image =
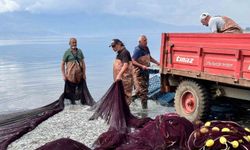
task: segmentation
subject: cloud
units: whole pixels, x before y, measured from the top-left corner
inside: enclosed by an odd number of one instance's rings
[[[221,1],[213,0],[208,1],[200,0],[177,0],[173,1],[159,0],[136,0],[138,1],[130,0],[123,1],[121,0],[113,0],[106,8],[104,11],[105,12],[122,16],[131,16],[144,18],[167,24],[188,25],[196,25],[200,23],[199,17],[202,12],[209,12],[213,15],[226,15],[234,19],[241,24],[249,24],[248,19],[249,21],[249,16],[246,14],[250,14],[250,9],[248,8],[250,5],[250,1],[246,0],[237,0],[239,1],[231,0],[219,0]]]
[[[19,10],[20,8],[19,4],[13,0],[0,0],[0,13],[13,12]]]
[[[250,0],[219,0],[221,1],[215,0],[206,1],[202,0],[177,0],[173,1],[169,0],[125,0],[127,1],[121,0],[73,0],[69,1],[53,0],[9,0],[7,3],[7,0],[3,0],[0,4],[4,4],[9,3],[9,5],[16,6],[12,11],[27,11],[31,13],[47,13],[62,14],[77,13],[98,14],[104,14],[121,16],[138,18],[142,18],[154,21],[168,24],[187,25],[195,25],[199,24],[199,17],[202,12],[208,12],[213,15],[226,15],[236,20],[240,24],[249,25],[249,19],[248,14],[250,14],[250,9],[247,8],[250,6]]]

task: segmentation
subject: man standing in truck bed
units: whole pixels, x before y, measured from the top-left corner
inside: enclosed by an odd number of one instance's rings
[[[147,70],[149,69],[150,63],[151,62],[156,63],[154,64],[160,65],[158,61],[151,57],[149,49],[147,45],[147,38],[145,35],[141,35],[138,40],[139,44],[135,49],[132,57],[132,61],[134,66],[133,70],[134,82],[136,93],[136,94],[141,100],[142,107],[143,109],[147,109],[147,102],[148,96],[147,98],[148,90],[149,74]]]
[[[214,33],[243,33],[243,32],[240,26],[234,21],[230,18],[225,16],[215,16],[213,17],[211,16],[207,13],[202,13],[200,17],[201,21],[202,24],[211,28],[211,31]]]

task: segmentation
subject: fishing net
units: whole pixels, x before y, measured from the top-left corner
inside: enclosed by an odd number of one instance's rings
[[[65,82],[65,88],[64,92],[65,94],[65,98],[69,99],[73,103],[75,103],[75,100],[80,100],[80,101],[83,105],[87,105],[92,106],[96,103],[95,102],[91,95],[89,91],[85,80],[81,80],[81,82],[79,84],[73,83],[67,80]]]
[[[149,118],[142,118],[140,119],[132,115],[128,106],[125,100],[124,92],[123,88],[122,81],[115,81],[105,95],[101,99],[96,108],[96,111],[90,119],[96,119],[100,117],[106,120],[110,125],[110,127],[108,131],[100,135],[98,139],[95,141],[94,146],[95,149],[152,149],[158,148],[161,149],[173,148],[184,149],[187,147],[187,140],[189,136],[193,130],[193,124],[186,119],[175,114],[170,114],[162,115],[158,116],[153,120]]]
[[[130,131],[130,127],[141,128],[142,126],[153,119],[147,118],[141,118],[141,119],[136,117],[131,113],[128,105],[125,99],[124,88],[121,80],[117,80],[119,81],[114,82],[103,97],[101,99],[94,107],[95,111],[90,120],[96,119],[99,117],[105,120],[110,126],[108,131],[104,133],[95,141],[94,146],[97,149],[103,149],[112,148],[116,147],[121,144],[121,142],[125,140],[125,134],[129,129]]]
[[[173,149],[179,150],[183,150],[187,149],[187,141],[189,137],[193,130],[193,124],[185,118],[181,117],[176,114],[167,114],[161,115],[156,117],[155,120],[150,121],[145,124],[143,128],[136,128],[134,131],[125,133],[115,130],[109,130],[101,135],[94,143],[94,148],[98,150],[105,149],[130,150],[132,149],[135,150],[159,149],[166,150],[164,149],[175,150]]]
[[[201,121],[198,125],[196,124],[197,129],[194,130],[194,125],[186,119],[175,114],[166,114],[164,115],[159,115],[153,120],[145,124],[143,128],[139,128],[132,131],[128,131],[127,133],[123,133],[116,130],[109,130],[101,135],[100,135],[95,144],[93,149],[98,150],[113,150],[111,149],[120,150],[153,150],[151,149],[160,150],[207,150],[230,149],[245,150],[249,150],[250,146],[250,134],[249,136],[250,131],[248,128],[244,128],[238,125],[237,123],[228,121],[213,121],[203,124]]]
[[[48,143],[47,143],[44,145],[37,149],[35,150],[92,150],[83,144],[74,140],[67,138],[62,138]]]
[[[242,150],[249,150],[250,132],[249,128],[243,128],[236,123],[227,121],[213,121],[205,123],[199,122],[192,123],[186,119],[174,113],[171,113],[157,116],[154,120],[147,118],[143,118],[141,119],[136,117],[131,114],[129,107],[126,102],[122,82],[120,81],[115,81],[107,92],[98,103],[94,105],[95,111],[93,115],[90,119],[96,119],[100,117],[106,120],[111,125],[107,132],[102,133],[94,143],[92,149],[99,150],[110,150],[114,149],[119,150],[150,150],[154,149],[165,150],[192,150],[209,149],[207,150],[227,149],[232,148]]]
[[[181,117],[176,114],[167,114],[163,115],[160,115],[155,118],[155,120],[151,121],[144,126],[143,128],[130,133],[127,136],[127,141],[123,144],[117,149],[122,149],[126,150],[131,149],[163,149],[161,150],[168,149],[175,149],[182,150],[186,149],[187,145],[187,140],[190,134],[192,133],[193,129],[193,124],[185,118]]]
[[[14,114],[2,115],[0,117],[0,150],[5,149],[7,149],[7,146],[12,142],[19,138],[26,133],[32,130],[42,122],[55,114],[56,114],[64,109],[64,99],[73,96],[65,92],[64,92],[57,101],[54,102],[46,106],[39,108],[27,111],[15,113]],[[90,94],[85,81],[84,79],[81,83],[81,87],[80,94],[81,103],[84,104],[92,106],[95,102]],[[73,88],[66,85],[65,86],[65,90],[66,92],[68,87],[68,89]]]
[[[0,149],[2,150],[7,149],[7,147],[10,143],[19,138],[26,133],[32,130],[39,124],[50,117],[64,109],[64,102],[63,104],[64,98],[64,94],[62,94],[58,100],[46,106],[40,108],[34,109],[30,111],[12,114],[8,117],[1,118],[0,121]]]
[[[150,118],[141,118],[141,119],[134,116],[130,111],[128,104],[127,104],[125,99],[124,88],[121,80],[117,80],[119,81],[114,82],[111,86],[106,93],[96,105],[95,107],[95,111],[90,120],[96,119],[100,117],[106,121],[110,126],[109,130],[113,131],[114,130],[124,133],[127,132],[128,127],[134,127],[138,128],[141,127],[147,122],[151,120]]]
[[[202,126],[201,127],[196,129],[190,136],[188,142],[188,148],[193,150],[200,149],[212,150],[225,149],[229,149],[246,150],[250,149],[250,129],[241,127],[241,126],[234,122],[230,121],[210,121],[212,122],[207,122]]]
[[[131,113],[128,104],[126,103],[123,85],[121,80],[120,80],[113,83],[106,93],[97,104],[94,105],[95,112],[90,119],[104,118],[110,126],[107,132],[100,135],[93,145],[92,149],[99,150],[110,150],[114,149],[119,150],[148,150],[157,149],[180,150],[194,150],[205,149],[209,150],[226,149],[233,149],[246,150],[250,149],[250,129],[241,127],[237,123],[228,121],[212,121],[204,124],[200,122],[193,124],[185,118],[173,113],[157,116],[154,120],[150,118],[138,118]],[[3,119],[0,115],[0,149],[7,149],[8,144],[35,128],[37,125],[51,116],[63,110],[64,104],[65,93],[60,96],[58,100],[51,104],[43,107],[26,112],[13,114]],[[79,142],[67,138],[63,138],[48,143],[38,149],[38,150],[61,149],[69,150],[73,149],[80,150],[89,150],[90,148]],[[85,104],[93,105],[94,102],[87,88],[86,81],[81,84],[86,93],[82,95]]]

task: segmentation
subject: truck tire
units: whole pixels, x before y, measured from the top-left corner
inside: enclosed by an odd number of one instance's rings
[[[209,95],[205,87],[200,84],[200,83],[190,80],[183,80],[179,85],[176,91],[175,98],[175,108],[177,113],[181,116],[186,118],[192,122],[196,121],[197,120],[202,120],[206,118],[207,117],[208,109],[209,108],[208,103]]]

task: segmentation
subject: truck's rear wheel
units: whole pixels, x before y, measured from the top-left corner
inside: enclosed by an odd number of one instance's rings
[[[207,91],[205,87],[198,83],[194,81],[189,80],[185,80],[180,83],[176,91],[175,98],[175,107],[176,111],[179,115],[184,117],[191,121],[199,120],[201,119],[205,119],[207,115],[208,106],[208,102],[209,96]]]

